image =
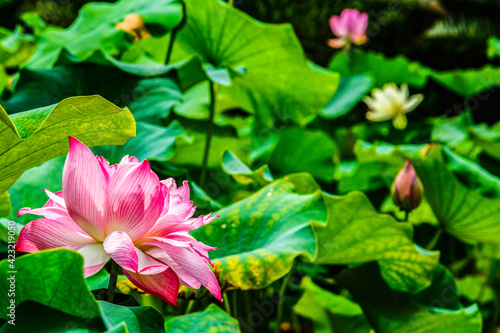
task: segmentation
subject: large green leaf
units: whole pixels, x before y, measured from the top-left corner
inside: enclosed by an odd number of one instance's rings
[[[266,185],[273,180],[271,173],[267,165],[264,165],[253,171],[245,164],[234,154],[231,151],[227,150],[223,154],[221,164],[224,171],[229,174],[238,182],[242,184],[247,185],[252,183],[256,183],[261,186]]]
[[[136,120],[140,121],[157,120],[166,118],[173,106],[179,103],[183,98],[179,90],[179,87],[170,78],[153,78],[139,81],[137,85],[132,92],[134,98],[129,107],[134,114]]]
[[[206,142],[206,137],[208,122],[183,121],[182,125],[187,135],[193,138],[193,141],[188,141],[183,138],[176,139],[176,150],[170,162],[176,165],[197,166],[201,166]],[[224,128],[217,127],[214,130],[211,140],[210,151],[208,159],[208,168],[216,168],[220,166],[220,159],[224,151],[228,149],[232,151],[246,163],[249,161],[248,154],[251,144],[249,138],[242,138],[238,137],[233,128],[226,127]]]
[[[148,3],[131,0],[122,0],[114,4],[102,3],[91,3],[83,7],[74,23],[68,28],[63,30],[55,29],[48,29],[40,39],[38,47],[26,66],[33,69],[46,69],[54,65],[63,49],[68,50],[75,58],[83,60],[92,56],[97,49],[102,50],[114,56],[119,56],[133,45],[131,36],[126,32],[115,27],[116,24],[122,22],[130,14],[137,14],[141,16],[152,34],[164,34],[180,23],[182,16],[182,8],[180,2],[176,0],[160,0]]]
[[[448,167],[459,180],[470,190],[478,193],[485,197],[500,199],[500,179],[482,168],[476,163],[468,160],[454,153],[447,146],[442,146],[443,158]]]
[[[276,169],[283,175],[295,172],[306,172],[310,173],[316,178],[323,181],[332,181],[335,169],[334,157],[337,152],[337,147],[331,138],[324,132],[320,130],[308,130],[297,127],[286,127],[279,135],[279,139],[276,147],[271,157],[270,165],[273,170]]]
[[[474,243],[479,242],[499,244],[500,240],[500,226],[498,222],[500,218],[500,198],[492,198],[486,197],[468,187],[458,180],[443,158],[443,154],[439,146],[431,146],[424,152],[426,156],[420,158],[416,157],[413,161],[414,166],[423,184],[427,200],[431,206],[442,228],[451,234],[466,242]]]
[[[364,141],[357,141],[354,147],[354,153],[356,156],[356,162],[351,165],[351,168],[339,169],[337,176],[339,180],[339,192],[344,193],[355,190],[367,191],[382,188],[389,188],[400,169],[402,168],[407,157],[401,150],[395,150],[393,145],[382,142],[372,144]],[[416,145],[408,145],[399,147],[406,152],[416,151],[424,147]]]
[[[498,122],[491,127],[491,128],[484,124],[477,125],[470,129],[470,139],[475,143],[484,149],[489,155],[497,160],[500,160],[500,122]]]
[[[406,58],[402,56],[398,56],[394,58],[386,58],[384,55],[370,51],[364,51],[356,49],[348,53],[342,52],[338,52],[332,59],[329,64],[329,69],[339,72],[343,76],[350,76],[358,74],[366,74],[372,76],[375,80],[375,86],[380,87],[387,83],[393,82],[399,85],[405,83],[417,87],[422,87],[426,84],[429,70],[416,62],[411,62]]]
[[[72,64],[49,69],[36,70],[32,70],[25,68],[20,71],[20,76],[14,88],[12,97],[5,101],[2,101],[2,105],[9,114],[16,113],[55,104],[66,98],[73,96],[92,95],[100,95],[110,101],[122,107],[128,105],[136,94],[132,95],[131,91],[140,79],[135,76],[123,72],[113,67],[86,63],[81,63],[76,65]]]
[[[406,302],[384,282],[376,265],[368,264],[341,272],[337,277],[338,281],[348,289],[361,306],[366,317],[376,332],[381,333],[478,333],[482,332],[482,319],[478,308],[475,304],[468,307],[455,310],[447,310],[435,306],[440,303],[445,303],[451,299],[455,300],[456,296],[449,292],[449,287],[446,289],[436,288],[437,293],[433,293],[427,303],[433,303],[432,307]]]
[[[301,286],[304,290],[303,295],[294,307],[294,311],[301,316],[308,318],[314,322],[314,332],[321,333],[365,333],[370,331],[371,327],[367,322],[359,305],[346,297],[335,294],[324,289],[314,284],[310,277],[306,277],[301,281]]]
[[[322,110],[321,115],[326,118],[336,118],[346,114],[366,95],[372,86],[374,80],[370,76],[364,75],[354,75],[352,76],[340,78],[339,86],[334,96]]]
[[[10,215],[12,210],[10,198],[10,196],[8,192],[3,192],[5,193],[0,194],[0,217],[6,217]]]
[[[121,306],[102,301],[98,301],[103,320],[105,324],[108,328],[114,327],[124,321],[129,332],[140,333],[157,333],[164,332],[164,318],[155,308],[148,306]]]
[[[433,273],[438,264],[439,253],[435,252],[429,252],[417,247],[412,241],[413,231],[411,224],[399,223],[388,215],[379,214],[372,206],[364,194],[360,192],[353,192],[341,197],[324,195],[328,210],[328,217],[326,227],[319,223],[314,227],[318,238],[318,255],[315,262],[326,264],[355,264],[373,261],[378,261],[382,275],[392,289],[409,292],[416,292],[426,287],[430,284]]]
[[[230,316],[215,305],[211,304],[204,311],[176,317],[171,319],[166,322],[166,329],[167,333],[203,332],[208,333],[239,333],[240,331],[238,321]]]
[[[279,113],[278,117],[302,124],[306,123],[319,113],[332,97],[338,85],[338,75],[314,71],[307,62],[299,42],[289,24],[277,25],[265,24],[255,20],[237,9],[217,0],[186,0],[187,23],[177,36],[173,55],[175,60],[183,60],[193,56],[201,58],[207,76],[224,84],[233,83],[230,87],[221,88],[244,108],[256,114],[260,123],[266,126],[273,126],[273,113]],[[223,73],[224,82],[213,75]]]
[[[98,305],[85,283],[83,272],[83,257],[75,251],[63,249],[44,251],[26,255],[16,259],[14,263],[4,260],[0,264],[0,288],[5,291],[9,290],[10,282],[7,278],[15,275],[15,299],[17,305],[25,301],[34,301],[71,315],[81,318],[88,318],[101,317]],[[0,306],[4,309],[8,308],[11,298],[6,291],[0,295]],[[5,310],[0,316],[7,319]]]
[[[312,220],[323,221],[325,217],[324,203],[320,192],[309,194],[298,194],[294,185],[285,178],[274,182],[247,198],[216,212],[221,217],[197,230],[191,233],[196,239],[210,245],[220,245],[218,250],[210,254],[215,266],[215,271],[221,282],[223,288],[258,289],[263,288],[285,275],[290,269],[295,258],[301,254],[312,261],[316,253],[316,239],[310,223]]]
[[[431,78],[448,89],[462,96],[472,96],[484,92],[480,99],[482,100],[490,96],[494,89],[500,82],[500,68],[487,65],[479,69],[458,69],[450,71],[441,71],[443,72],[431,71]],[[484,91],[488,89],[488,93]]]
[[[487,55],[489,59],[495,58],[500,56],[500,39],[499,39],[496,37],[490,37],[488,40],[488,42]]]
[[[177,121],[173,121],[168,127],[161,126],[144,122],[137,122],[137,135],[122,146],[112,146],[98,147],[94,149],[95,153],[103,156],[112,163],[118,163],[124,155],[136,156],[140,160],[149,159],[166,160],[170,158],[174,155],[176,148],[176,140],[189,144],[192,140],[187,136],[182,127]]]
[[[69,333],[102,333],[105,329],[103,324],[101,318],[83,318],[71,315],[59,310],[54,309],[36,302],[30,301],[25,301],[16,307],[16,316],[15,325],[5,324],[0,330],[1,333],[23,333],[27,332],[48,333],[60,332]],[[124,333],[127,331],[116,332]]]
[[[132,115],[128,109],[121,109],[99,96],[70,97],[55,105],[16,114],[9,117],[5,111],[0,108],[0,153],[2,157],[0,161],[0,194],[9,188],[24,171],[51,159],[65,154],[68,149],[68,136],[76,137],[88,146],[107,144],[122,144],[135,134],[135,123]]]

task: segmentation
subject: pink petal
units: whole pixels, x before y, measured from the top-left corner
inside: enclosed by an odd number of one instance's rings
[[[168,188],[169,192],[171,192],[177,189],[176,183],[174,178],[169,178],[165,180],[160,181]]]
[[[137,254],[135,250],[135,247],[129,236],[125,232],[121,231],[115,231],[106,237],[103,243],[104,249],[113,260],[124,269],[135,272],[137,272],[138,268],[138,263],[139,259]]]
[[[104,249],[103,244],[99,242],[85,245],[75,250],[80,253],[84,258],[84,272],[85,278],[93,275],[101,270],[110,258]]]
[[[178,242],[164,238],[152,237],[145,240],[143,244],[156,246],[165,251],[168,256],[186,272],[200,282],[204,286],[218,299],[222,301],[220,288],[217,279],[203,257],[202,257],[197,253],[191,247],[179,246],[182,242]],[[184,273],[176,270],[176,272],[179,275]],[[182,276],[183,281],[188,278],[183,276]],[[171,266],[170,267],[175,270],[175,267]]]
[[[365,34],[364,33],[362,34],[355,34],[351,35],[351,39],[354,44],[359,45],[364,44],[366,42],[367,38]]]
[[[85,234],[76,232],[65,224],[59,221],[44,219],[40,219],[29,223],[22,228],[15,246],[17,251],[28,252],[36,252],[41,250],[65,247],[74,247],[95,242],[95,240]]]
[[[175,234],[170,234],[167,239],[189,243],[193,250],[199,254],[199,255],[205,259],[205,261],[213,267],[213,264],[209,258],[208,253],[208,252],[214,250],[218,250],[216,249],[218,248],[209,246],[203,243],[198,241],[193,237],[187,233],[183,234],[179,233]]]
[[[46,193],[50,200],[44,206],[50,205],[53,206],[58,206],[64,208],[66,208],[66,206],[63,195],[63,191],[59,191],[55,193],[53,193],[50,191],[46,189],[42,190]]]
[[[368,14],[366,13],[360,13],[358,17],[358,18],[355,30],[356,31],[360,33],[365,33],[367,28],[368,20]]]
[[[169,234],[181,231],[189,231],[197,229],[201,226],[209,223],[220,216],[218,214],[212,217],[210,212],[208,216],[200,216],[197,218],[192,218],[182,221],[177,220],[175,216],[167,215],[160,218],[155,226],[148,232],[147,237],[167,237]]]
[[[187,286],[191,288],[198,289],[201,287],[201,283],[192,276],[187,272],[178,264],[162,249],[157,247],[153,247],[147,251],[148,254],[158,260],[164,263],[170,267],[176,273],[179,280],[180,284]],[[188,244],[185,245],[188,246]]]
[[[177,302],[179,287],[179,281],[176,274],[174,273],[172,269],[167,269],[160,274],[150,275],[137,274],[131,271],[123,270],[128,279],[135,285],[146,292],[163,300],[177,307]]]
[[[343,19],[342,19],[338,16],[332,16],[330,19],[330,26],[333,33],[338,37],[343,37],[347,35],[347,26]]]
[[[115,169],[110,164],[104,157],[100,156],[96,156],[96,158],[101,168],[101,170],[107,182],[109,182],[109,180]]]
[[[162,212],[167,191],[166,187],[161,183],[156,175],[151,169],[147,160],[140,163],[131,163],[127,162],[120,164],[112,176],[109,183],[108,223],[106,227],[106,233],[109,234],[116,230],[123,230],[130,236],[133,241],[141,237],[153,227]]]
[[[135,247],[127,233],[120,231],[115,231],[108,236],[103,243],[104,249],[107,253],[118,265],[127,270],[140,274],[157,274],[166,270],[167,266],[163,263],[156,260]]]
[[[333,48],[341,48],[345,46],[346,44],[346,40],[343,38],[339,38],[335,39],[329,39],[328,41],[328,45]]]
[[[70,137],[70,146],[63,172],[63,187],[64,197],[69,214],[80,227],[97,240],[102,241],[104,238],[105,225],[106,225],[107,182],[99,162],[89,148],[75,138]]]

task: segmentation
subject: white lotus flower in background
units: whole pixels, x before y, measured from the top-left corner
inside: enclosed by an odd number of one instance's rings
[[[397,87],[395,83],[389,83],[384,85],[382,89],[376,88],[372,90],[372,97],[366,97],[362,100],[368,105],[369,109],[366,115],[367,120],[378,122],[383,121],[392,120],[394,127],[400,130],[406,128],[407,122],[406,113],[409,113],[417,107],[423,99],[423,95],[419,94],[410,96],[407,84],[402,84],[400,89]]]

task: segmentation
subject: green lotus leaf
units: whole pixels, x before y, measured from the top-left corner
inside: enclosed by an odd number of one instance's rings
[[[432,275],[438,264],[439,253],[426,251],[416,246],[413,242],[413,230],[411,224],[399,223],[388,215],[379,214],[373,207],[365,195],[360,192],[353,192],[343,196],[324,195],[328,211],[327,225],[316,224],[315,229],[318,239],[318,254],[315,262],[323,264],[356,264],[374,261],[379,263],[383,278],[392,289],[414,293],[419,291],[428,286],[431,282]]]
[[[370,51],[364,51],[356,49],[348,53],[342,52],[338,52],[332,59],[329,64],[328,68],[332,70],[340,73],[342,77],[350,76],[360,74],[364,74],[372,76],[375,80],[375,87],[382,87],[384,84],[393,82],[397,84],[407,83],[412,86],[419,87],[425,86],[429,74],[429,70],[417,62],[411,62],[406,58],[402,56],[398,56],[394,58],[387,58],[382,54]]]
[[[328,104],[322,109],[321,114],[324,118],[329,118],[333,119],[344,115],[350,111],[369,91],[373,84],[374,79],[372,77],[365,75],[355,75],[347,77],[340,77],[339,85],[335,94]]]
[[[178,61],[196,57],[201,59],[201,66],[206,70],[205,65],[210,65],[212,70],[224,74],[224,80],[217,79],[217,82],[227,84],[231,81],[231,86],[225,87],[221,86],[221,90],[229,95],[244,109],[254,113],[261,124],[268,127],[273,126],[274,112],[280,112],[279,118],[290,120],[303,125],[313,119],[330,100],[338,85],[339,76],[331,73],[321,73],[314,71],[307,61],[290,24],[273,25],[260,22],[219,0],[185,0],[187,16],[186,24],[180,31],[174,44],[173,61]],[[191,66],[186,72],[193,73]],[[243,72],[240,66],[244,66]]]
[[[499,39],[495,37],[490,37],[488,40],[487,45],[488,43],[487,51],[487,55],[489,59],[492,59],[500,56],[500,39]]]
[[[166,333],[173,333],[196,332],[217,333],[239,333],[240,331],[238,321],[230,316],[215,305],[211,304],[204,311],[176,317],[171,319],[166,322]]]
[[[35,219],[33,215],[27,214],[17,218],[17,212],[24,207],[29,207],[33,208],[42,207],[48,200],[47,196],[43,193],[44,188],[54,192],[62,190],[62,175],[64,164],[66,157],[62,156],[45,162],[39,166],[30,169],[23,173],[19,179],[9,188],[8,193],[10,193],[12,205],[12,212],[9,218],[23,224],[25,224]]]
[[[134,97],[129,106],[130,109],[133,113],[136,121],[144,121],[157,123],[167,117],[171,109],[180,102],[183,98],[178,86],[174,82],[173,80],[166,78],[153,78],[138,81],[137,85],[131,93]]]
[[[304,289],[304,293],[293,309],[298,314],[313,321],[314,325],[314,332],[321,333],[329,333],[333,332],[340,333],[365,333],[370,331],[371,327],[367,322],[360,306],[353,301],[343,296],[337,295],[314,284],[310,277],[305,277],[301,282],[301,288]]]
[[[485,124],[474,126],[470,129],[470,139],[475,143],[481,147],[490,156],[497,160],[500,160],[500,122],[496,122],[493,126],[489,127]]]
[[[186,134],[194,139],[190,142],[180,138],[176,140],[176,148],[174,156],[168,161],[175,165],[192,166],[201,167],[205,148],[208,122],[206,121],[181,121],[182,126]],[[210,151],[208,159],[208,168],[220,168],[220,159],[224,151],[228,149],[232,151],[241,158],[244,163],[249,163],[249,158],[248,153],[250,149],[251,143],[248,138],[242,138],[238,137],[234,129],[229,127],[215,127],[211,140]]]
[[[284,175],[296,172],[307,172],[312,174],[316,179],[329,182],[333,180],[335,169],[334,158],[338,151],[337,147],[331,138],[323,130],[312,130],[302,129],[298,127],[286,127],[279,135],[278,141],[273,153],[269,164],[272,170],[278,170],[280,174]]]
[[[231,151],[227,150],[223,154],[221,164],[222,162],[222,169],[227,173],[231,175],[238,182],[245,185],[255,183],[261,186],[267,185],[269,183],[274,180],[267,165],[264,165],[253,171],[234,154]]]
[[[176,140],[189,144],[192,140],[184,131],[179,122],[174,121],[167,127],[161,126],[144,122],[137,122],[137,135],[122,146],[106,146],[94,148],[95,154],[103,156],[112,163],[118,163],[124,155],[136,156],[140,160],[148,159],[167,160],[173,156],[176,150]]]
[[[408,222],[414,225],[429,224],[435,226],[439,226],[439,222],[434,214],[432,208],[424,197],[422,201],[418,207],[413,210],[408,215]],[[380,211],[383,213],[390,213],[394,216],[400,221],[403,221],[405,218],[405,211],[403,211],[394,203],[391,195],[388,195],[380,207]]]
[[[161,333],[159,332],[164,332],[164,318],[155,308],[148,306],[122,306],[102,301],[98,301],[99,306],[102,316],[102,318],[107,328],[112,328],[124,321],[129,332],[145,333],[154,332]]]
[[[62,311],[31,301],[25,301],[16,307],[16,316],[15,325],[5,324],[1,329],[1,333],[15,333],[26,332],[49,333],[54,332],[77,333],[101,333],[106,329],[100,317],[92,318],[83,318],[68,314]],[[112,331],[115,333],[128,333],[129,331],[122,330],[120,331]]]
[[[216,212],[220,217],[209,224],[190,233],[198,240],[211,245],[221,244],[218,250],[211,252],[215,272],[221,282],[223,288],[256,289],[263,288],[282,277],[290,270],[294,259],[298,256],[303,256],[311,261],[314,257],[316,252],[316,240],[311,224],[312,219],[320,221],[325,220],[325,212],[323,199],[319,191],[309,194],[298,194],[294,185],[286,179],[280,179],[263,188],[251,196]]]
[[[484,285],[485,277],[472,275],[468,275],[456,281],[459,294],[464,297],[471,301],[475,301],[484,304],[495,301],[495,292],[493,288],[489,285]],[[483,291],[480,290],[483,289]]]
[[[25,255],[16,259],[13,264],[7,260],[0,261],[0,286],[5,292],[0,295],[0,305],[4,310],[9,306],[12,298],[7,295],[10,287],[9,277],[15,276],[15,298],[16,304],[20,304],[24,301],[34,301],[76,317],[83,318],[89,318],[100,317],[99,307],[92,294],[86,285],[83,274],[83,257],[75,251],[64,249],[42,251]],[[7,312],[5,311],[0,315],[2,319],[7,319]]]
[[[128,106],[132,99],[130,92],[138,83],[139,78],[120,71],[115,68],[92,64],[84,63],[76,65],[72,64],[49,69],[36,70],[32,70],[25,68],[19,72],[19,78],[14,88],[12,97],[7,100],[2,101],[2,105],[7,112],[11,114],[55,104],[66,98],[73,96],[90,95],[100,95],[115,104],[121,107]]]
[[[10,215],[12,210],[10,198],[10,196],[8,192],[3,192],[5,193],[0,194],[0,217],[6,217]]]
[[[68,136],[76,137],[88,146],[107,144],[123,144],[131,137],[135,135],[135,120],[128,109],[121,109],[99,96],[84,96],[82,97],[70,97],[57,104],[8,116],[6,112],[0,107],[0,153],[3,157],[0,161],[0,194],[8,189],[23,172],[50,159],[66,154],[68,149]]]
[[[90,290],[105,289],[107,289],[109,285],[109,281],[110,275],[106,269],[101,269],[99,272],[85,279],[87,285]]]
[[[453,274],[444,266],[440,264],[436,269],[432,277],[432,281],[429,287],[414,295],[403,295],[401,298],[413,303],[419,304],[428,307],[432,307],[451,310],[459,310],[463,307],[460,301],[458,291]]]
[[[472,126],[473,122],[472,116],[470,112],[464,112],[457,116],[449,118],[437,118],[432,120],[432,124],[433,126],[431,136],[431,140],[443,143],[455,149],[463,145],[468,138],[468,129]]]
[[[10,242],[17,239],[17,237],[23,226],[23,225],[5,218],[0,218],[0,242],[3,242],[5,245],[9,243],[9,236],[10,238]]]
[[[354,148],[354,153],[356,156],[356,162],[349,164],[350,168],[339,169],[336,176],[339,181],[339,192],[344,193],[356,190],[365,191],[374,190],[380,188],[390,188],[396,176],[403,166],[408,155],[413,155],[425,146],[423,145],[406,145],[398,146],[399,150],[395,150],[393,145],[384,142],[372,143],[361,141],[356,141]]]
[[[81,10],[75,22],[68,28],[63,30],[57,29],[48,29],[42,36],[35,52],[26,65],[30,69],[42,69],[51,68],[58,59],[64,48],[78,59],[86,59],[93,55],[96,50],[102,50],[112,55],[120,55],[133,45],[130,34],[114,26],[124,21],[129,14],[137,14],[144,20],[145,26],[152,34],[162,35],[178,25],[182,18],[182,8],[180,2],[176,0],[160,0],[148,3],[144,3],[128,0],[122,0],[114,4],[102,3],[93,3],[85,5]],[[138,29],[140,27],[132,26],[128,30]]]
[[[485,197],[500,199],[500,179],[494,175],[491,174],[476,163],[466,159],[454,153],[447,146],[442,146],[442,155],[447,166],[453,173],[457,179],[458,179],[470,190],[478,193]]]
[[[436,81],[451,91],[462,96],[470,96],[480,94],[479,98],[483,100],[491,96],[496,86],[500,80],[500,67],[494,67],[489,64],[479,69],[457,69],[449,71],[431,71],[430,76]]]
[[[27,35],[23,33],[21,26],[17,25],[14,31],[10,31],[0,26],[0,62],[3,66],[2,71],[6,68],[15,68],[27,61],[33,52],[36,46],[33,36]],[[4,86],[0,89],[3,90]]]
[[[438,293],[432,293],[431,298],[426,303],[435,302],[433,307],[408,302],[403,299],[387,285],[381,275],[378,266],[373,263],[342,271],[336,278],[341,284],[348,289],[361,306],[368,321],[376,332],[385,333],[432,333],[436,332],[449,333],[482,333],[482,317],[476,304],[456,310],[450,310],[436,307],[440,302],[445,303],[451,299],[456,300],[449,292],[449,285],[445,289],[435,286]]]
[[[416,171],[423,184],[427,200],[431,206],[441,226],[445,231],[466,242],[473,243],[480,242],[498,244],[500,240],[500,226],[497,222],[500,218],[500,198],[486,197],[461,182],[447,165],[440,146],[431,146],[424,152],[426,157],[414,157],[413,162]],[[474,170],[482,172],[476,174],[475,185],[480,178],[476,177],[486,173],[476,166]],[[489,187],[494,186],[488,182]]]

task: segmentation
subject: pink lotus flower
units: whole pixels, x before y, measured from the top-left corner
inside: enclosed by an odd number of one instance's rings
[[[218,216],[202,216],[192,218],[196,208],[189,199],[190,194],[187,181],[178,189],[173,178],[161,181],[151,169],[147,160],[140,162],[134,157],[125,156],[118,165],[110,165],[103,157],[97,157],[82,143],[75,138],[69,137],[70,146],[63,173],[63,190],[56,193],[45,190],[50,200],[40,209],[23,208],[18,212],[18,216],[28,213],[45,217],[28,224],[22,229],[16,244],[16,251],[33,252],[47,249],[66,248],[77,250],[84,258],[84,275],[88,277],[98,272],[111,258],[123,268],[125,274],[137,287],[176,306],[179,284],[198,289],[202,284],[217,298],[222,301],[219,284],[210,267],[211,263],[207,252],[216,249],[195,240],[188,232],[208,223]]]
[[[361,13],[355,9],[344,9],[340,16],[332,16],[330,19],[330,26],[333,32],[338,38],[328,40],[328,46],[335,48],[349,47],[351,43],[358,45],[364,44],[367,40],[366,31],[368,21],[368,17],[367,13]]]

